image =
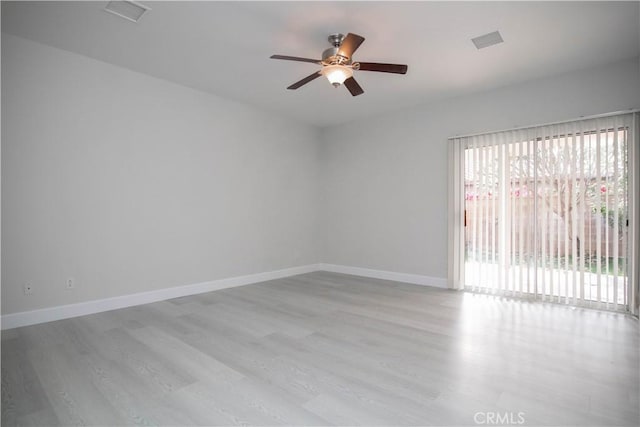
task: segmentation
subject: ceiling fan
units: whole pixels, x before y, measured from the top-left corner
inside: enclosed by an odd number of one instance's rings
[[[353,77],[353,70],[383,72],[387,73],[406,74],[408,65],[363,62],[353,62],[352,56],[365,39],[358,35],[349,32],[346,36],[342,34],[330,34],[328,40],[332,47],[327,49],[322,53],[322,60],[281,55],[273,55],[269,58],[285,60],[314,63],[323,66],[320,70],[291,85],[286,89],[293,90],[297,89],[322,75],[324,75],[335,88],[343,84],[354,97],[365,92]]]

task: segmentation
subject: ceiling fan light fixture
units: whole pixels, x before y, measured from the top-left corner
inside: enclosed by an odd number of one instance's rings
[[[345,80],[353,76],[353,71],[351,67],[344,66],[340,65],[328,65],[324,66],[321,72],[329,81],[334,87],[337,87],[344,83]]]

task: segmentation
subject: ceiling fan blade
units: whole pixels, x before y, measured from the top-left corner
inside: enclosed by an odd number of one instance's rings
[[[338,52],[338,54],[346,57],[351,59],[352,54],[357,50],[360,45],[364,42],[365,38],[358,35],[352,33],[348,33],[346,37],[343,40]]]
[[[359,70],[364,71],[372,71],[381,72],[402,74],[406,74],[408,68],[407,65],[377,63],[376,63],[359,62],[360,65]]]
[[[353,77],[350,77],[344,81],[344,84],[352,95],[353,96],[357,96],[364,93],[364,91],[361,87]]]
[[[314,73],[295,83],[286,88],[292,90],[298,89],[300,87],[308,83],[322,75],[321,74],[320,71],[318,71]]]
[[[321,60],[312,59],[308,58],[304,58],[291,56],[279,55],[273,55],[269,58],[273,59],[288,60],[292,61],[305,62],[317,64],[321,64]]]

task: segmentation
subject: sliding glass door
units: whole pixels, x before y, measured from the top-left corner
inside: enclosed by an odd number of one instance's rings
[[[628,254],[628,223],[629,191],[628,150],[630,125],[628,115],[470,137],[463,140],[462,170],[464,191],[464,263],[462,275],[465,288],[477,291],[504,294],[615,310],[626,309],[629,303]]]

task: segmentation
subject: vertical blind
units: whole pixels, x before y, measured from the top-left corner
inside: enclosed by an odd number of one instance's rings
[[[637,148],[637,119],[634,113],[452,139],[449,145],[451,174],[449,184],[451,220],[449,230],[450,252],[449,274],[451,287],[456,288],[615,310],[632,308],[637,291],[631,260],[635,229],[628,220],[638,213],[632,191],[637,191],[637,170],[630,170]]]

